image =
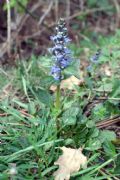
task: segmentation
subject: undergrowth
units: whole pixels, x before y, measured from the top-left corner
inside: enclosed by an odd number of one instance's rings
[[[120,175],[120,162],[119,164],[120,151],[119,146],[120,140],[114,129],[110,130],[106,129],[109,127],[102,128],[99,124],[114,117],[119,117],[120,111],[120,72],[119,68],[120,64],[119,60],[120,58],[120,30],[113,37],[109,38],[100,38],[99,45],[93,45],[94,49],[90,49],[92,41],[85,40],[78,51],[82,54],[86,53],[82,61],[88,61],[90,68],[86,67],[82,71],[71,70],[71,66],[66,72],[66,74],[74,73],[77,78],[84,79],[84,82],[79,86],[74,85],[73,90],[66,89],[62,89],[62,94],[61,98],[62,106],[59,115],[54,106],[55,94],[50,88],[54,82],[53,78],[49,75],[49,69],[51,65],[49,56],[36,58],[38,57],[32,56],[29,61],[19,61],[16,68],[7,71],[4,69],[0,69],[0,81],[1,85],[0,106],[0,156],[0,180],[13,179],[21,180],[34,179],[52,180],[53,178],[52,174],[58,168],[53,164],[58,158],[61,153],[59,147],[63,146],[75,148],[84,147],[84,153],[88,158],[88,165],[87,169],[80,170],[78,173],[72,175],[71,179],[81,180],[106,179],[110,180],[115,179],[119,179]],[[101,54],[97,63],[89,61],[90,57],[97,52],[98,47],[101,49]],[[58,118],[60,123],[59,130],[56,126],[56,117]],[[78,67],[79,61],[76,60],[72,66]],[[74,52],[75,45],[71,45]]]

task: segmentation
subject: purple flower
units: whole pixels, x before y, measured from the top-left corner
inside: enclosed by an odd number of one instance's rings
[[[71,50],[70,50],[66,47],[64,47],[64,52],[67,56],[68,53],[68,55],[71,54]]]
[[[99,49],[96,53],[96,54],[91,57],[90,60],[90,61],[94,63],[98,63],[98,61],[100,57],[101,53],[101,49]]]
[[[51,36],[51,40],[55,43],[62,42],[63,40],[63,36],[61,34],[57,34],[59,35]]]
[[[62,76],[61,75],[63,70],[67,67],[68,67],[71,61],[71,52],[66,46],[70,41],[70,40],[67,34],[67,29],[65,25],[66,25],[64,20],[62,19],[60,19],[56,28],[56,35],[50,37],[50,38],[54,44],[54,47],[49,49],[49,50],[53,56],[54,60],[54,64],[52,68],[51,69],[51,73],[55,80],[60,81],[62,80]]]
[[[65,43],[67,43],[71,42],[71,39],[67,37],[64,38]]]
[[[61,63],[61,67],[62,69],[66,68],[69,64],[69,61],[66,59],[62,59]]]
[[[90,58],[91,64],[87,67],[87,71],[91,73],[93,70],[93,64],[96,64],[100,61],[98,61],[101,55],[101,49],[98,49],[95,55],[94,55]]]
[[[56,55],[56,57],[58,62],[62,61],[63,58],[64,60],[64,55],[63,54],[60,54]]]
[[[61,69],[57,66],[53,66],[51,70],[51,74],[52,74],[55,80],[60,80],[61,76]]]

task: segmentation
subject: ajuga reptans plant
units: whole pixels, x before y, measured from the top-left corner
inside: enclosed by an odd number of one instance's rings
[[[53,57],[52,60],[51,74],[57,83],[57,87],[56,102],[56,108],[59,109],[60,109],[60,83],[63,78],[64,80],[64,69],[66,69],[71,63],[72,59],[71,55],[71,51],[68,49],[67,45],[69,44],[70,40],[68,36],[66,24],[64,20],[64,19],[61,18],[58,23],[56,29],[55,27],[56,32],[57,33],[50,38],[54,44],[54,46],[53,47],[49,49]]]
[[[102,52],[101,53],[101,49],[98,49],[96,53],[90,58],[90,64],[87,69],[89,72],[92,72],[93,65],[98,64],[99,60],[100,57]]]

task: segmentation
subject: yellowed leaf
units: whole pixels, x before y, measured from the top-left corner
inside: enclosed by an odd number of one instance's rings
[[[104,64],[101,68],[101,72],[104,72],[107,76],[111,77],[113,72],[112,71],[109,65],[108,64]]]
[[[53,93],[54,92],[56,91],[57,87],[58,86],[52,85],[51,84],[50,89]]]
[[[65,80],[62,80],[60,88],[63,89],[68,89],[73,90],[75,85],[79,86],[81,84],[82,80],[79,79],[74,76],[71,76],[71,77]]]
[[[60,148],[63,152],[63,153],[59,158],[54,164],[57,165],[59,165],[59,169],[55,172],[54,173],[53,175],[55,176],[55,180],[69,180],[72,173],[78,172],[82,166],[82,168],[85,168],[87,167],[87,157],[82,154],[82,148],[76,149],[69,148],[63,147],[61,148]]]
[[[83,79],[79,79],[74,76],[72,76],[69,78],[61,81],[60,89],[65,89],[74,90],[75,88],[74,87],[75,85],[79,86],[79,85],[83,84],[84,80]],[[51,91],[55,92],[57,88],[56,86],[52,85],[50,88]]]
[[[111,70],[109,66],[105,66],[105,70],[104,68],[105,72],[105,74],[110,77],[112,76],[112,74]]]

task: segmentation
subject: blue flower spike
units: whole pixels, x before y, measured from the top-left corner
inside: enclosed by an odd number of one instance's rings
[[[58,23],[57,27],[55,28],[56,32],[56,35],[50,37],[51,41],[54,43],[54,47],[50,48],[49,50],[52,55],[53,55],[53,59],[54,61],[53,65],[51,69],[51,74],[54,78],[55,80],[60,82],[64,77],[63,78],[62,71],[70,65],[72,59],[71,56],[71,52],[67,47],[67,46],[70,42],[71,41],[68,36],[65,20],[61,18]]]
[[[101,55],[101,49],[98,49],[95,55],[93,55],[90,59],[91,62],[94,63],[98,63],[98,61]]]
[[[93,64],[97,64],[99,61],[99,59],[101,55],[101,49],[98,49],[96,53],[97,54],[95,54],[90,58],[91,64],[87,67],[87,71],[91,73],[93,70]]]

